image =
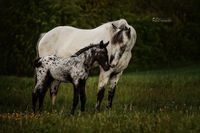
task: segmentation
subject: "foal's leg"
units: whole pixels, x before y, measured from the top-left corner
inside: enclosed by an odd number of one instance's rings
[[[57,80],[54,80],[51,85],[50,94],[51,99],[52,103],[52,110],[53,110],[55,103],[56,98],[59,86],[61,82]]]
[[[37,104],[38,95],[36,91],[38,90],[39,84],[37,82],[38,78],[37,80],[37,72],[35,69],[35,75],[34,76],[35,82],[35,86],[32,92],[32,108],[35,114],[36,102]]]
[[[110,82],[110,90],[108,92],[108,103],[107,108],[111,108],[112,106],[112,104],[113,98],[115,94],[116,86],[119,80],[121,75],[122,75],[122,72],[120,72],[120,73],[112,75],[111,73]]]
[[[100,106],[104,96],[105,88],[108,82],[110,73],[109,71],[106,72],[105,73],[101,67],[101,70],[99,78],[98,90],[97,95],[97,101],[95,107],[97,111],[100,111]]]
[[[74,85],[74,90],[73,103],[71,111],[72,116],[73,115],[78,104],[79,98],[79,90],[78,85]]]
[[[81,80],[80,83],[80,87],[79,85],[80,91],[80,96],[81,106],[81,110],[82,112],[85,111],[86,95],[85,92],[85,83],[86,81],[85,80]]]
[[[42,109],[42,108],[45,95],[48,88],[48,87],[52,81],[52,79],[48,71],[48,69],[44,68],[39,68],[41,69],[37,69],[37,84],[40,86],[37,88],[37,92],[39,99],[39,109],[41,113]]]
[[[37,84],[36,84],[33,90],[32,95],[32,108],[35,114],[36,110],[36,106],[38,99],[39,94],[38,91],[40,87],[39,86],[41,85]]]
[[[43,82],[43,87],[44,88],[40,89],[39,94],[40,92],[39,99],[39,110],[42,111],[43,104],[45,95],[49,86],[51,83],[53,79],[50,77],[48,73],[47,72],[47,76],[46,74],[44,81]]]
[[[32,100],[33,110],[35,113],[35,109],[38,98],[39,100],[39,108],[41,112],[42,107],[45,94],[47,90],[47,88],[52,80],[52,79],[49,74],[49,70],[47,68],[43,67],[40,67],[35,69],[36,75],[36,85],[33,91],[32,96]]]
[[[32,105],[34,113],[35,113],[36,109],[35,111],[36,107],[36,105],[39,98],[39,108],[40,112],[43,104],[43,101],[47,88],[43,82],[37,82],[37,83],[32,93]]]
[[[38,100],[40,96],[40,92],[44,89],[44,83],[46,76],[47,73],[40,70],[41,69],[36,69],[35,84],[36,84],[32,92],[32,107],[35,114],[36,109],[36,105]]]
[[[41,88],[39,91],[39,110],[41,113],[42,110],[44,99],[47,89],[48,86],[44,86],[42,90]]]

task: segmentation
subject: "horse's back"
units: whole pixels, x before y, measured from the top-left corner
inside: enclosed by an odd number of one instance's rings
[[[60,26],[51,30],[44,35],[40,41],[38,45],[38,53],[40,57],[51,55],[55,55],[63,57],[69,57],[80,49],[92,43],[99,43],[100,40],[107,40],[105,34],[105,29],[103,28],[87,29],[79,29],[74,27],[68,26]]]
[[[41,39],[38,44],[38,53],[40,57],[51,55],[57,54],[56,53],[58,48],[62,46],[63,45],[65,45],[62,43],[67,43],[67,41],[68,41],[70,37],[69,37],[75,30],[75,28],[68,26],[58,26],[60,27],[56,27],[45,34]]]

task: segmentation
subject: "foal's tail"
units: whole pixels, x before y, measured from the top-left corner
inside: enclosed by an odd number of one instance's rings
[[[42,64],[41,60],[40,62],[41,57],[39,57],[35,59],[33,63],[33,66],[36,67],[40,67]]]

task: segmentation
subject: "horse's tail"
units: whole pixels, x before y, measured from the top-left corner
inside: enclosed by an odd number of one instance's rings
[[[41,57],[39,57],[35,59],[33,63],[33,66],[36,67],[40,67],[42,64],[41,60],[40,62]]]

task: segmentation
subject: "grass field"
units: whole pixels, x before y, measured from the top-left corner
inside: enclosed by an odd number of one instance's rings
[[[88,79],[86,88],[87,100],[85,113],[80,113],[78,106],[75,116],[68,116],[72,102],[72,86],[69,84],[62,84],[58,96],[56,103],[56,112],[51,113],[51,104],[48,92],[45,98],[44,111],[42,114],[33,115],[31,109],[31,94],[34,83],[33,78],[26,78],[10,76],[0,76],[0,132],[4,133],[8,132],[10,133],[14,132],[18,133],[29,132],[40,132],[44,133],[49,132],[57,133],[62,132],[79,132],[89,133],[92,132],[121,132],[128,133],[128,132],[155,133],[200,133],[200,65],[195,66],[192,66],[167,70],[160,70],[137,72],[126,72],[119,81],[118,86],[114,100],[113,107],[111,110],[106,110],[107,92],[102,103],[102,111],[98,113],[94,113],[94,106],[96,101],[97,81],[97,77],[92,77]]]

